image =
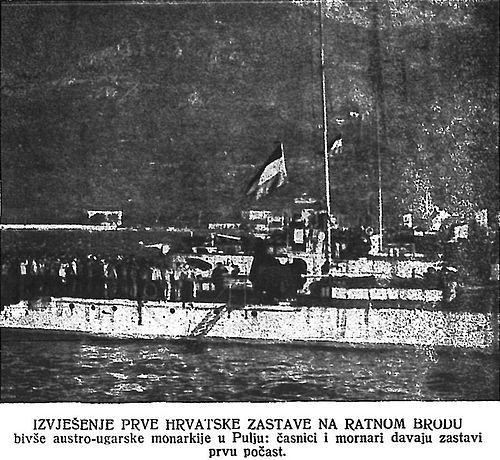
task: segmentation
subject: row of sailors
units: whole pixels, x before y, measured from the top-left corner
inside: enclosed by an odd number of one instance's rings
[[[165,258],[112,257],[101,257],[94,255],[83,257],[29,257],[17,258],[3,255],[2,260],[2,300],[12,301],[18,299],[22,300],[45,296],[66,296],[88,298],[120,298],[144,300],[192,300],[201,281],[201,274],[185,264],[179,262],[171,263]]]

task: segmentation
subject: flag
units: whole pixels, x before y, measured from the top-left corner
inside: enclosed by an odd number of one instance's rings
[[[327,155],[331,157],[341,153],[343,145],[342,136],[339,132],[327,146]],[[324,156],[324,150],[323,150],[316,152],[320,156]]]
[[[343,144],[342,142],[342,138],[341,134],[338,134],[333,140],[328,147],[328,155],[330,156],[334,156],[341,153]]]
[[[249,183],[246,190],[246,195],[255,195],[257,200],[271,192],[285,183],[287,175],[283,148],[283,144],[280,144],[274,151],[252,179]]]

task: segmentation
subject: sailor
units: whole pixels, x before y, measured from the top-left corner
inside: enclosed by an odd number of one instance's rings
[[[128,293],[129,299],[136,299],[138,296],[138,275],[139,267],[137,262],[134,256],[130,256],[128,263],[128,284],[129,288]]]
[[[76,295],[77,285],[77,278],[78,272],[77,257],[68,257],[68,262],[66,268],[67,290],[67,294],[73,297]],[[40,270],[40,264],[39,267]]]
[[[10,275],[11,273],[11,267],[12,263],[9,255],[5,255],[7,256],[2,257],[1,266],[1,289],[0,293],[1,297],[1,306],[7,305],[12,302],[13,298],[12,293],[12,289],[13,283]]]
[[[116,267],[112,260],[108,258],[104,264],[104,275],[105,281],[104,288],[105,298],[111,299],[115,298],[117,291],[118,275]]]
[[[47,278],[48,284],[48,291],[49,295],[54,296],[58,296],[60,291],[59,280],[59,261],[55,256],[51,256],[48,261],[49,268],[48,269],[48,274]]]
[[[440,274],[437,272],[435,268],[431,266],[432,267],[429,267],[424,275],[424,279],[428,288],[433,288],[435,289],[439,287],[441,280]]]
[[[128,271],[128,261],[121,254],[117,258],[117,263],[118,285],[118,298],[128,298],[129,291],[128,284],[128,278],[129,280]]]
[[[23,257],[20,262],[20,299],[24,300],[29,299],[30,295],[30,288],[29,265],[29,260],[27,257]]]
[[[37,284],[37,290],[40,295],[45,295],[45,290],[46,290],[45,286],[46,276],[46,270],[47,268],[46,259],[42,254],[42,256],[38,258],[38,266],[37,281],[36,286]]]
[[[104,284],[105,280],[104,275],[104,265],[105,259],[98,254],[93,262],[93,283],[95,298],[104,298]]]
[[[214,285],[215,291],[215,295],[218,296],[223,292],[224,288],[224,278],[228,273],[227,269],[223,266],[222,262],[217,262],[216,266],[212,272],[211,276],[212,282]]]
[[[194,275],[188,264],[184,264],[181,269],[180,278],[180,300],[184,302],[192,301],[195,293],[194,287],[195,289]]]
[[[181,284],[181,273],[180,262],[174,262],[170,277],[171,282],[170,283],[171,287],[170,296],[169,300],[176,301],[180,300]]]
[[[292,279],[293,296],[297,295],[297,291],[302,289],[305,283],[305,279],[302,275],[307,274],[307,266],[306,262],[302,259],[298,258],[293,258],[290,264],[290,267]]]
[[[162,261],[158,259],[151,267],[152,271],[151,276],[151,280],[155,288],[156,297],[163,301],[164,297],[164,282],[163,271],[161,265],[162,265]]]
[[[235,277],[239,275],[240,269],[238,265],[233,262],[232,263],[231,267],[231,271],[230,273],[232,277]]]
[[[79,284],[79,288],[80,296],[86,298],[90,297],[90,281],[91,272],[89,254],[83,255],[80,261],[80,269],[78,272]]]
[[[250,272],[249,278],[255,291],[259,296],[261,301],[273,302],[280,297],[282,289],[282,283],[285,270],[276,257],[272,253],[272,248],[267,246],[262,240],[256,246],[255,253]]]
[[[29,268],[30,281],[31,291],[31,298],[35,298],[40,294],[41,290],[41,281],[40,276],[39,265],[38,261],[35,257],[31,257]]]
[[[147,300],[156,296],[152,293],[148,291],[148,287],[153,286],[151,282],[152,280],[152,270],[147,260],[141,260],[139,265],[138,276],[138,300]]]
[[[68,263],[66,258],[66,254],[65,254],[61,256],[61,260],[59,266],[58,272],[60,289],[60,295],[66,296],[68,294],[67,291],[67,276],[69,267],[69,263]]]

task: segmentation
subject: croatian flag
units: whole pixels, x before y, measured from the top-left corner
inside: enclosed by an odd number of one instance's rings
[[[257,200],[267,195],[285,183],[287,175],[283,146],[281,143],[274,151],[257,173],[248,184],[246,191],[246,195],[249,196],[254,195]]]

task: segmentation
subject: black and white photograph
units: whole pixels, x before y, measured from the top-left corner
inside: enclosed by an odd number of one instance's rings
[[[446,401],[499,402],[499,291],[498,0],[155,1],[1,1],[1,403],[242,403]]]

